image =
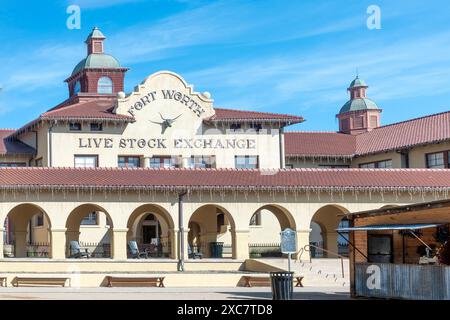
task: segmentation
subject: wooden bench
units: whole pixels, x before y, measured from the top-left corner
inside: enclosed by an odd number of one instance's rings
[[[13,281],[13,286],[18,287],[20,286],[18,285],[25,285],[50,286],[56,286],[54,285],[65,287],[67,280],[69,283],[69,288],[70,286],[70,278],[66,278],[50,277],[46,278],[38,277],[16,277]]]
[[[0,277],[0,286],[3,287],[7,287],[7,278],[5,277]]]
[[[271,279],[270,277],[266,277],[248,276],[243,276],[245,282],[244,287],[260,286],[271,286]]]
[[[245,282],[244,286],[247,287],[251,287],[256,285],[259,286],[271,286],[271,278],[269,277],[261,277],[249,276],[245,276],[243,277]],[[303,287],[302,281],[304,278],[304,276],[296,276],[294,280],[296,282],[295,287]]]
[[[107,286],[110,287],[164,287],[164,277],[119,277],[107,276],[107,280],[108,282]]]

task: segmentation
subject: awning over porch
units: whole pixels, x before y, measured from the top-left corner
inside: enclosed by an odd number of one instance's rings
[[[370,225],[364,226],[350,227],[340,228],[336,229],[337,232],[360,231],[364,231],[387,230],[415,230],[428,228],[435,227],[442,225],[442,223],[427,223],[425,224],[394,224],[388,225],[390,224],[380,225]]]

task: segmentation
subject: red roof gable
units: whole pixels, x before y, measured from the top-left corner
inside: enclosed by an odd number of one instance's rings
[[[450,170],[426,169],[302,169],[265,171],[260,170],[214,169],[150,169],[94,168],[90,169],[72,168],[48,168],[28,167],[26,168],[0,168],[0,188],[7,189],[53,188],[110,189],[136,189],[171,190],[189,189],[194,190],[227,189],[234,190],[334,190],[338,191],[351,190],[431,190],[448,192],[450,188]]]
[[[11,134],[15,132],[15,130],[4,129],[0,129],[0,155],[15,154],[33,154],[35,153],[35,149],[27,145],[22,142],[12,138],[8,138]]]
[[[119,120],[132,121],[133,117],[125,115],[117,114],[113,113],[112,110],[114,107],[114,102],[110,99],[92,99],[94,100],[82,101],[77,103],[55,108],[48,111],[44,113],[40,116],[40,119],[68,119],[72,120],[79,119],[94,119]]]

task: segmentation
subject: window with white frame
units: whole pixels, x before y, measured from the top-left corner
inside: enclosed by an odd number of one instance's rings
[[[450,168],[450,151],[444,151],[446,152],[442,152],[432,153],[426,154],[426,162],[427,168]]]
[[[98,216],[97,212],[91,212],[82,219],[80,224],[83,225],[97,225],[98,223]]]
[[[259,164],[258,163],[258,156],[235,156],[235,168],[238,169],[257,169]]]
[[[113,92],[113,83],[110,77],[101,77],[98,81],[97,92],[100,94],[112,94]]]
[[[98,166],[98,156],[96,155],[75,155],[74,158],[74,164],[76,168],[93,168]]]
[[[215,160],[215,156],[191,156],[189,164],[190,169],[191,168],[214,168],[216,167]]]
[[[392,159],[388,159],[388,160],[377,161],[368,163],[359,164],[359,168],[392,168]]]

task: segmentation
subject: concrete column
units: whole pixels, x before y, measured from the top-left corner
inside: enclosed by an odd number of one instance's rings
[[[249,258],[249,244],[250,234],[249,230],[237,230],[233,232],[232,231],[233,243],[233,252],[232,256],[234,260],[235,259],[244,260]]]
[[[171,244],[171,251],[170,258],[173,259],[177,259],[178,239],[178,231],[180,230],[174,229],[170,229],[169,232]]]
[[[51,251],[50,251],[52,260],[53,259],[65,259],[66,257],[66,229],[64,228],[52,228],[50,231],[51,235],[50,237],[51,241],[50,246],[51,244]]]
[[[15,230],[14,233],[14,237],[15,249],[14,256],[17,257],[27,257],[27,233],[29,233],[25,230],[26,231]]]
[[[188,259],[188,240],[189,228],[186,228],[184,234],[184,258],[185,260]]]
[[[324,249],[328,250],[337,254],[338,252],[338,246],[337,242],[338,236],[337,232],[333,231],[331,232],[329,232],[325,233],[325,247]],[[337,256],[333,254],[330,254],[326,252],[324,252],[324,256],[328,257],[329,258],[337,258]]]
[[[112,258],[115,260],[126,260],[127,258],[127,235],[128,229],[126,228],[122,229],[118,229],[114,228],[112,230],[113,237],[112,242]]]
[[[298,253],[292,258],[296,259],[305,260],[309,260],[309,253],[305,252],[301,249],[305,247],[303,246],[309,245],[309,243],[310,233],[312,229],[307,229],[305,230],[297,230],[297,251]]]
[[[3,235],[4,229],[2,228],[0,228],[0,258],[1,260],[4,256],[4,246]]]

